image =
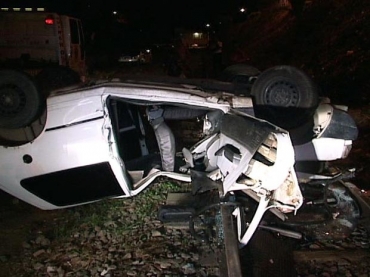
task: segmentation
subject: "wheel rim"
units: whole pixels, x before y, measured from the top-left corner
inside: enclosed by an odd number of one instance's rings
[[[25,93],[15,86],[7,85],[9,86],[4,86],[0,88],[0,115],[4,117],[13,117],[15,116],[25,107],[26,103],[26,97]]]
[[[290,82],[286,80],[281,80],[271,84],[271,85],[266,88],[265,93],[265,101],[268,105],[286,107],[292,106],[294,107],[298,105],[299,99],[299,94],[298,90],[296,86]]]

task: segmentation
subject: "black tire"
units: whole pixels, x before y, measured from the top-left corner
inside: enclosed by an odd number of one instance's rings
[[[315,110],[318,104],[318,88],[311,78],[304,72],[292,66],[283,65],[271,68],[261,73],[255,82],[252,87],[252,93],[254,104],[255,115],[271,122],[283,128],[290,130],[303,124],[312,119]]]
[[[46,97],[49,95],[52,90],[58,89],[80,83],[81,81],[79,74],[70,68],[63,66],[56,66],[50,67],[45,68],[37,74],[35,78],[38,85],[43,95]]]
[[[225,68],[221,76],[221,80],[227,82],[234,82],[238,83],[251,84],[255,81],[256,77],[260,74],[260,70],[252,66],[245,64],[234,64],[236,65],[227,66],[229,67]]]
[[[26,74],[22,72],[14,70],[0,70],[0,128],[13,129],[22,128],[30,125],[42,112],[45,107],[45,101],[33,80]]]

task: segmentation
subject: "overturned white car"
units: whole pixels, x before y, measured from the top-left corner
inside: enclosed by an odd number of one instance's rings
[[[162,176],[193,183],[193,194],[198,195],[216,190],[220,198],[220,206],[228,202],[237,221],[239,242],[243,245],[247,244],[265,212],[270,209],[281,222],[300,217],[300,207],[313,200],[303,195],[307,187],[325,188],[325,192],[320,193],[321,201],[332,204],[341,204],[336,191],[329,186],[344,175],[340,172],[326,174],[327,161],[345,158],[351,149],[352,142],[357,136],[357,129],[353,120],[346,112],[346,107],[332,105],[328,99],[319,98],[313,81],[301,71],[289,66],[278,66],[261,73],[251,88],[251,96],[237,96],[231,93],[236,84],[216,82],[194,84],[191,80],[161,81],[118,80],[98,82],[88,86],[76,87],[52,92],[45,103],[39,94],[35,83],[28,76],[16,71],[6,70],[0,71],[0,188],[8,193],[42,209],[59,209],[92,202],[109,197],[116,198],[131,197],[143,191],[155,178]],[[246,217],[244,206],[251,202],[257,203],[256,212]],[[160,215],[165,220],[175,215],[168,210]]]

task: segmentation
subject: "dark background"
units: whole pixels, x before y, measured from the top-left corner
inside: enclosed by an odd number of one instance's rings
[[[223,67],[240,62],[251,64],[261,70],[279,64],[288,64],[301,68],[317,80],[325,95],[339,96],[348,102],[353,100],[357,102],[369,101],[368,92],[370,88],[368,75],[370,71],[370,6],[367,1],[359,0],[235,0],[227,1],[195,0],[179,1],[161,0],[155,1],[143,0],[129,1],[107,0],[37,0],[33,1],[17,0],[0,0],[0,7],[44,7],[48,10],[73,15],[82,19],[86,36],[87,53],[90,59],[101,59],[106,55],[114,61],[128,48],[141,48],[163,43],[172,43],[178,34],[178,30],[207,30],[210,34],[219,36],[223,44]],[[240,8],[245,8],[245,12],[240,12]]]
[[[94,1],[88,0],[62,0],[54,1],[38,0],[36,1],[0,1],[0,7],[44,7],[49,11],[53,11],[67,14],[82,18],[85,22],[86,28],[90,31],[105,29],[114,22],[118,22],[126,26],[121,26],[123,30],[128,27],[134,29],[138,29],[144,33],[143,37],[146,37],[154,40],[159,39],[170,38],[175,28],[203,28],[206,23],[215,22],[219,19],[220,15],[227,13],[239,7],[245,7],[241,1],[217,1],[205,0],[171,1],[165,0],[151,1],[147,0],[127,1],[108,0],[104,1],[98,0]],[[113,16],[113,11],[118,12]]]

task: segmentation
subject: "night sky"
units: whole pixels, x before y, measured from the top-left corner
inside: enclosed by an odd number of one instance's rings
[[[234,12],[241,7],[243,7],[243,0],[190,0],[184,1],[162,0],[131,0],[129,1],[115,0],[10,0],[0,0],[0,7],[45,7],[47,10],[67,14],[81,18],[88,33],[99,31],[109,34],[109,32],[115,33],[119,28],[119,32],[123,32],[127,33],[128,29],[137,31],[149,39],[156,40],[161,40],[171,37],[176,29],[182,28],[187,29],[204,29],[208,22],[213,27],[220,23],[220,17],[225,14]],[[115,22],[120,22],[120,26],[114,26]],[[117,14],[113,15],[114,10]]]
[[[0,0],[0,6],[4,7],[21,6],[25,7],[30,6],[40,6],[48,8],[51,11],[55,11],[73,14],[80,17],[86,16],[87,14],[92,15],[95,13],[105,13],[116,10],[127,18],[131,22],[135,23],[150,24],[186,25],[193,26],[202,24],[212,20],[220,14],[234,7],[242,6],[242,1],[238,0],[231,1],[219,0],[214,1],[210,0],[190,0],[184,1],[162,0],[133,0],[129,1],[115,0],[23,0]]]

